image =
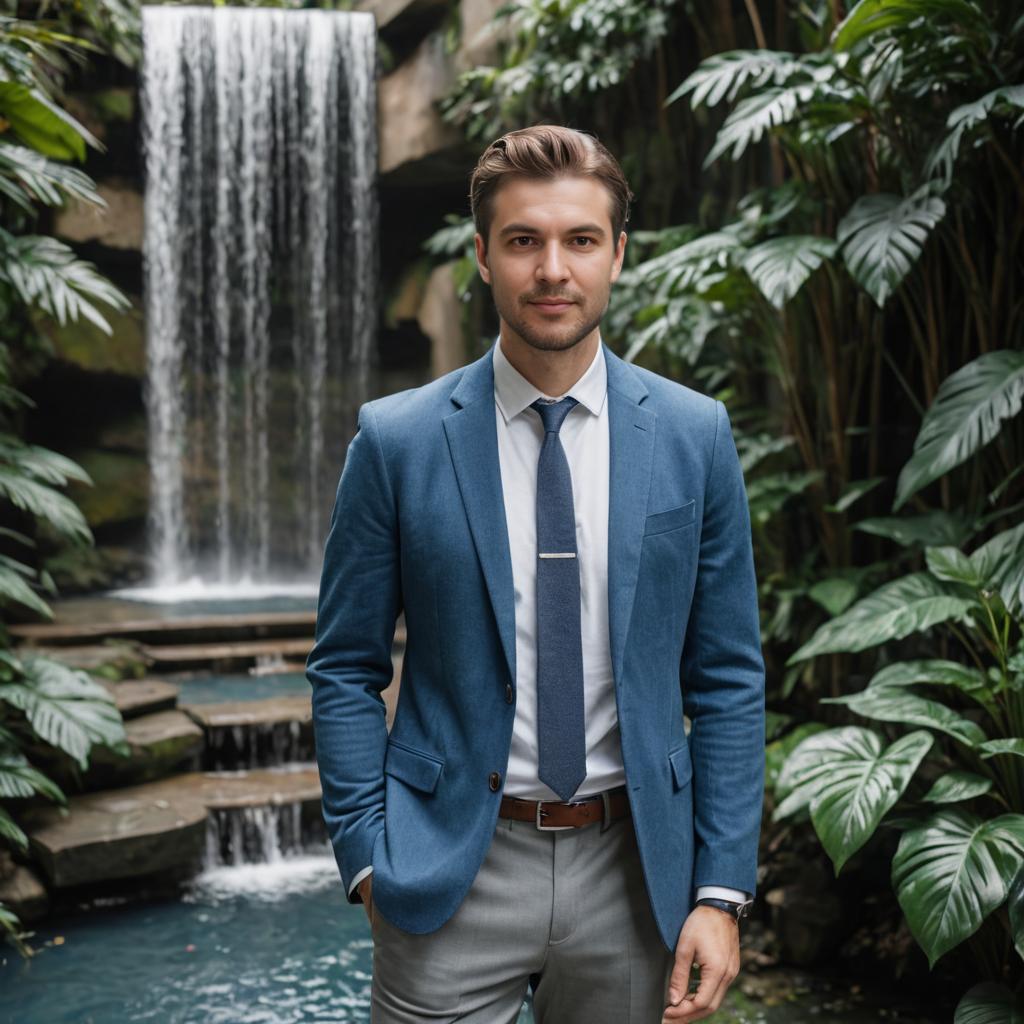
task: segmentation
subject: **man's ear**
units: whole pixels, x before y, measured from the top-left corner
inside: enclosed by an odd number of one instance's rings
[[[487,256],[482,235],[478,231],[474,236],[474,242],[476,259],[479,272],[484,282],[490,285],[490,271],[487,262]]]
[[[613,262],[610,279],[610,283],[614,283],[618,278],[621,272],[627,239],[627,235],[625,231],[621,231],[619,237]]]

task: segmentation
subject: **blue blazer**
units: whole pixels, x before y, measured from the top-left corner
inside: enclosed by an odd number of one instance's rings
[[[314,646],[307,660],[324,817],[346,892],[358,871],[372,864],[374,907],[398,927],[417,934],[436,930],[455,912],[471,885],[493,837],[504,779],[515,713],[505,687],[515,687],[514,592],[497,448],[492,354],[426,385],[364,404],[343,467],[325,546]],[[722,403],[619,359],[606,345],[610,440],[608,588],[610,645],[627,789],[651,906],[665,944],[672,951],[698,885],[714,883],[754,892],[764,777],[764,678],[748,505],[729,418]],[[389,736],[381,692],[392,680],[391,648],[397,618],[404,609],[407,635],[398,704]]]

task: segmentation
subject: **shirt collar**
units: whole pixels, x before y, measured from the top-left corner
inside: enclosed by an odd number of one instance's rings
[[[496,341],[493,350],[494,385],[496,402],[506,422],[525,410],[538,398],[559,399],[570,396],[595,416],[600,414],[606,399],[607,389],[607,370],[603,350],[603,344],[600,339],[594,358],[586,371],[564,396],[547,396],[531,384],[510,363],[502,350],[500,340]]]

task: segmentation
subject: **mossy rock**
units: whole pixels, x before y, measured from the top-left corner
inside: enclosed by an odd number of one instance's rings
[[[69,484],[67,495],[82,511],[90,528],[137,520],[146,516],[149,502],[149,468],[146,456],[96,449],[68,453],[89,474],[94,486],[77,483]]]

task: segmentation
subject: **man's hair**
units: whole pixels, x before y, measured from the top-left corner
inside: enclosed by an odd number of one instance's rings
[[[507,133],[490,144],[482,154],[472,174],[470,184],[470,205],[476,228],[483,238],[485,250],[493,217],[494,194],[508,179],[554,179],[562,176],[573,175],[596,178],[606,187],[611,199],[612,242],[614,246],[628,219],[630,202],[633,196],[621,167],[612,155],[594,136],[577,130],[555,125],[537,125]]]

